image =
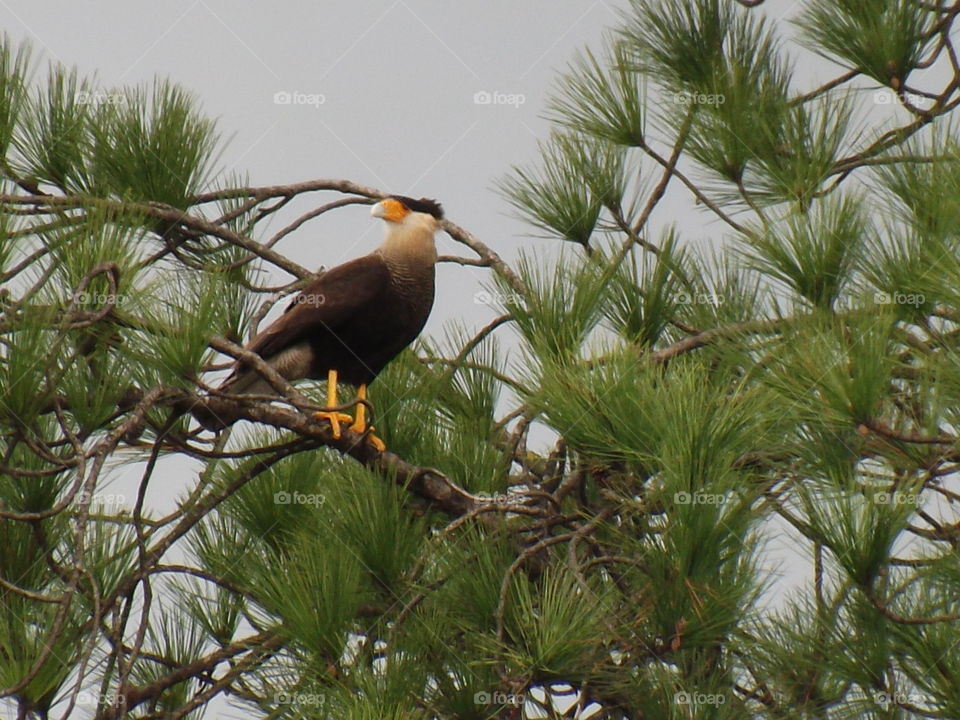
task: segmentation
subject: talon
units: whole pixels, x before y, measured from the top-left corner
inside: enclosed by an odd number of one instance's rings
[[[355,433],[362,434],[367,433],[367,439],[378,451],[382,452],[386,450],[386,447],[382,440],[374,434],[375,427],[366,425],[366,385],[364,384],[359,386],[357,396],[359,401],[356,407],[356,417],[349,429]]]
[[[374,429],[371,425],[371,433],[367,436],[367,440],[380,452],[386,452],[386,446],[384,442],[377,436],[373,432]]]
[[[386,445],[375,433],[375,427],[366,425],[361,416],[350,425],[348,429],[356,434],[366,435],[366,440],[374,446],[378,451],[383,452],[386,450]]]
[[[341,431],[340,422],[351,422],[354,419],[349,415],[332,409],[317,412],[313,415],[317,419],[325,419],[329,420],[332,429],[333,437],[338,440],[341,436]],[[327,408],[334,408],[337,404],[337,386],[338,374],[336,370],[331,369],[328,373],[327,384]]]
[[[341,422],[349,422],[353,420],[351,416],[347,414],[334,411],[318,411],[312,416],[317,419],[325,419],[329,421],[331,426],[334,438],[338,440],[341,436]]]

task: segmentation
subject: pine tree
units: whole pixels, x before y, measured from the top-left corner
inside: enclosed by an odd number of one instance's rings
[[[348,204],[370,203],[384,191],[339,179],[260,188],[217,171],[220,137],[188,92],[160,80],[151,87],[104,89],[55,64],[41,82],[26,50],[4,42],[0,56],[0,692],[22,717],[199,717],[214,699],[227,698],[254,716],[359,720],[457,718],[960,718],[960,492],[956,472],[960,399],[960,167],[954,111],[960,101],[960,68],[953,32],[960,5],[912,0],[807,0],[791,24],[773,21],[747,0],[635,0],[600,51],[584,51],[559,79],[548,109],[554,128],[535,165],[515,167],[499,184],[504,197],[559,249],[507,263],[480,239],[448,220],[442,228],[473,253],[456,261],[489,269],[483,298],[500,313],[478,332],[452,326],[444,339],[426,338],[392,363],[370,391],[384,453],[310,418],[324,391],[310,382],[288,388],[286,403],[220,399],[209,385],[271,308],[314,276],[276,249],[283,236]],[[159,516],[144,499],[176,459],[196,460],[201,469],[174,514]],[[109,494],[109,473],[121,460],[138,473],[139,495],[127,504]],[[703,232],[693,237],[666,218],[667,200],[688,203]],[[815,87],[797,68],[814,53],[836,75]],[[270,233],[268,220],[296,203],[309,207],[292,225]],[[213,416],[234,422],[214,432],[196,421]],[[804,563],[777,570],[787,545]],[[264,284],[265,268],[287,275],[281,286]]]

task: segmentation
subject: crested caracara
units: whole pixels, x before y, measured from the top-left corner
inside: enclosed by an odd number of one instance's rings
[[[315,416],[330,420],[335,437],[340,437],[340,421],[354,421],[349,429],[360,433],[367,432],[365,414],[366,388],[389,362],[418,336],[428,318],[434,300],[436,251],[434,235],[444,214],[439,202],[392,195],[373,205],[371,215],[385,220],[385,240],[376,251],[327,270],[294,297],[281,317],[253,338],[246,348],[259,355],[288,382],[303,378],[327,379],[327,409]],[[276,394],[267,381],[253,369],[238,361],[220,391],[237,394]],[[358,387],[355,419],[336,411],[338,380]],[[381,451],[385,446],[370,430],[369,440]]]

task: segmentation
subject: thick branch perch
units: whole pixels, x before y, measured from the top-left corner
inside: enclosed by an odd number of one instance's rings
[[[292,431],[302,437],[311,439],[351,457],[436,505],[440,509],[452,515],[459,516],[477,508],[485,502],[481,499],[473,496],[437,470],[412,465],[390,451],[379,452],[359,434],[343,427],[340,438],[334,438],[330,425],[304,414],[263,402],[248,402],[194,395],[184,391],[174,404],[180,411],[192,413],[202,423],[209,422],[211,418],[233,422],[242,419]]]

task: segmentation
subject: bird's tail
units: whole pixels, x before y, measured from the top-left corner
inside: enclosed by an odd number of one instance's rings
[[[245,395],[253,394],[276,395],[276,390],[261,376],[257,372],[250,370],[236,372],[226,379],[218,388],[219,391],[230,394]]]

